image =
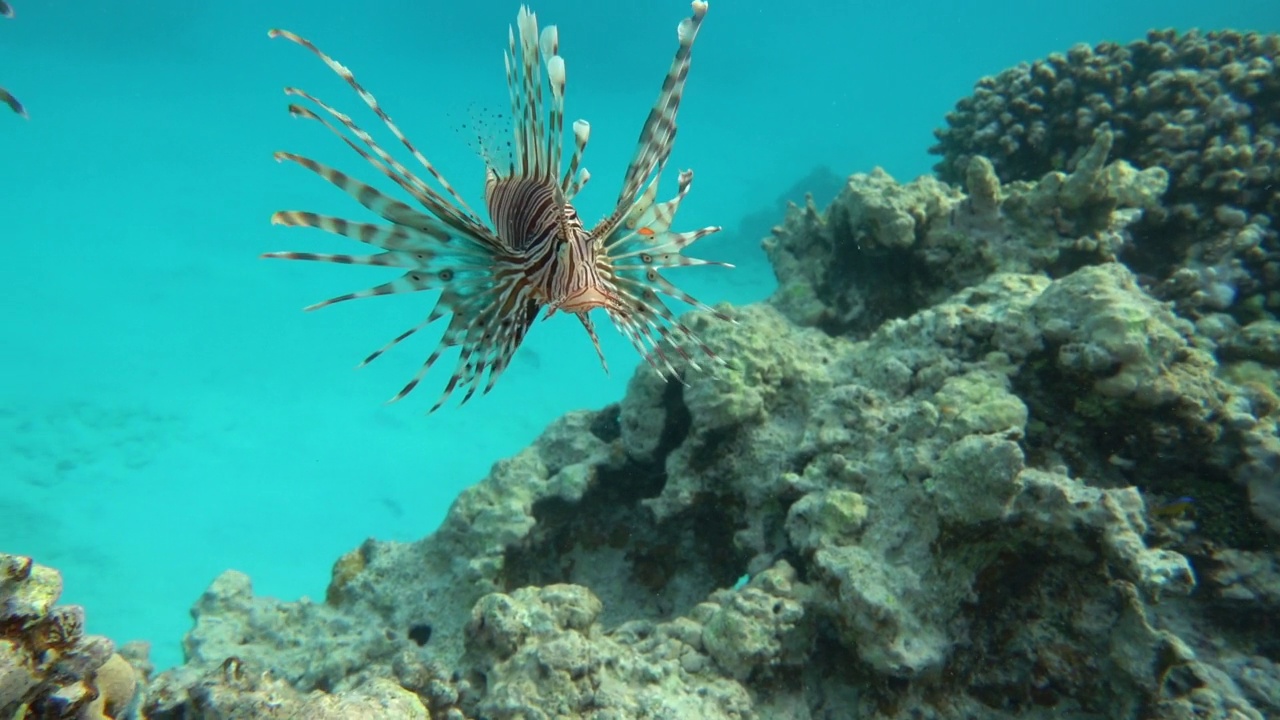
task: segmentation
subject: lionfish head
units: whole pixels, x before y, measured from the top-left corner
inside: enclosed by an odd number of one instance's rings
[[[424,169],[434,186],[403,165],[346,115],[299,88],[286,88],[286,94],[308,102],[288,106],[293,116],[316,121],[333,132],[418,204],[416,208],[331,167],[292,153],[277,153],[277,159],[299,164],[337,187],[386,222],[369,224],[305,211],[281,211],[272,216],[276,224],[319,228],[380,249],[371,255],[346,255],[291,252],[266,253],[267,257],[401,268],[403,274],[388,282],[315,304],[311,309],[350,299],[431,290],[441,293],[427,318],[366,358],[365,364],[432,322],[447,318],[443,339],[393,401],[410,392],[447,349],[460,348],[458,359],[434,412],[455,389],[465,390],[462,402],[493,387],[540,313],[570,312],[582,322],[603,364],[604,360],[590,311],[604,309],[614,325],[665,379],[677,375],[674,353],[697,369],[691,348],[714,360],[716,355],[669,308],[663,298],[672,298],[726,320],[730,319],[677,288],[661,274],[667,269],[697,265],[727,265],[684,256],[683,250],[720,227],[675,232],[670,225],[692,182],[692,171],[680,171],[676,197],[657,202],[658,181],[671,153],[694,40],[709,6],[702,0],[693,0],[692,13],[676,28],[679,44],[658,97],[645,122],[612,212],[592,229],[584,228],[572,201],[591,176],[581,164],[591,127],[582,119],[572,123],[573,148],[564,163],[565,66],[554,25],[540,30],[534,14],[522,5],[507,40],[506,75],[511,105],[512,141],[501,161],[480,142],[486,161],[485,201],[491,222],[486,224],[414,145],[349,70],[302,37],[279,29],[269,33],[305,47],[347,82]]]

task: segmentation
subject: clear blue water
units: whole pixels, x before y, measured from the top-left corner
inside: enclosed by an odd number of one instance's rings
[[[460,489],[482,477],[494,460],[518,451],[557,415],[618,400],[639,358],[607,327],[601,334],[614,373],[606,377],[572,317],[539,324],[492,395],[427,416],[444,370],[403,403],[384,406],[434,345],[430,335],[355,373],[354,364],[426,313],[431,297],[381,298],[302,314],[304,304],[385,280],[385,270],[259,261],[263,250],[351,248],[319,233],[269,226],[271,211],[290,208],[352,214],[348,198],[303,170],[273,162],[274,150],[296,151],[373,178],[359,160],[317,125],[290,120],[281,88],[296,84],[351,112],[372,130],[377,124],[343,83],[301,48],[266,38],[267,28],[284,27],[310,37],[354,71],[456,186],[478,201],[483,167],[454,128],[474,102],[502,109],[506,102],[501,53],[518,3],[340,2],[15,2],[18,18],[0,24],[0,82],[27,104],[31,120],[0,114],[0,231],[3,241],[0,376],[0,551],[24,553],[64,571],[67,601],[86,605],[91,630],[118,639],[149,639],[161,668],[178,662],[190,604],[217,573],[231,567],[252,574],[258,592],[287,598],[323,596],[332,560],[367,537],[413,540],[433,530]],[[737,262],[738,270],[685,270],[684,286],[709,301],[751,302],[768,296],[773,280],[756,238],[735,231],[740,223],[821,164],[842,175],[881,166],[902,180],[930,171],[931,131],[980,76],[1083,42],[1135,40],[1152,27],[1280,30],[1280,4],[1264,0],[1221,2],[1018,2],[778,3],[714,0],[697,47],[673,165],[698,171],[680,226],[726,225],[697,255]],[[534,6],[543,23],[558,23],[569,74],[569,115],[594,125],[587,160],[595,178],[579,204],[587,217],[606,211],[667,65],[687,2],[546,0]]]

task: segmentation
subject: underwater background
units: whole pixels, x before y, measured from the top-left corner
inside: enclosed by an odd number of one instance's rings
[[[182,663],[181,637],[191,626],[190,606],[218,574],[231,567],[252,577],[256,595],[324,598],[334,560],[367,538],[411,542],[436,530],[457,495],[567,412],[620,402],[640,358],[610,327],[599,331],[612,372],[606,376],[576,321],[562,316],[536,325],[505,376],[489,395],[425,414],[448,371],[433,371],[423,392],[384,406],[432,347],[432,339],[414,341],[355,373],[354,364],[426,313],[428,297],[396,295],[302,314],[305,304],[384,280],[385,271],[260,261],[259,253],[301,247],[345,252],[345,242],[268,224],[272,212],[293,207],[351,216],[350,198],[273,157],[277,149],[298,152],[367,179],[374,174],[322,128],[290,119],[283,86],[302,86],[381,132],[348,87],[308,53],[265,35],[273,26],[296,31],[348,66],[474,207],[481,205],[482,165],[461,130],[474,106],[506,109],[502,54],[516,2],[145,2],[81,3],[16,0],[16,18],[0,23],[0,84],[22,100],[31,119],[0,114],[0,234],[4,241],[0,371],[0,549],[58,568],[66,581],[62,601],[85,607],[89,632],[149,643],[158,670]],[[850,175],[881,167],[901,183],[932,172],[934,131],[979,78],[1084,43],[1136,41],[1153,28],[1280,31],[1280,4],[1260,0],[1163,2],[771,3],[755,0],[717,0],[701,29],[671,167],[698,171],[680,226],[724,225],[695,255],[735,263],[736,269],[681,269],[673,280],[707,303],[755,304],[775,293],[777,280],[760,242],[806,192],[824,209]],[[577,204],[586,219],[606,214],[668,62],[687,3],[541,1],[533,7],[543,24],[557,24],[568,69],[567,115],[593,123],[586,163],[595,176]]]

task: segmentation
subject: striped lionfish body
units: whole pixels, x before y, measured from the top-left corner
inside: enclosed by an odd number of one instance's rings
[[[386,152],[347,116],[302,90],[288,87],[285,94],[306,100],[311,106],[290,105],[292,115],[321,122],[420,205],[415,208],[326,165],[291,153],[277,153],[276,159],[295,162],[334,184],[386,222],[365,223],[300,211],[277,212],[273,224],[314,227],[366,243],[379,251],[364,256],[290,252],[267,253],[264,257],[397,267],[404,273],[390,282],[311,305],[310,310],[350,299],[438,289],[440,297],[424,320],[366,358],[363,365],[434,321],[448,317],[442,340],[392,402],[410,393],[447,349],[461,348],[455,367],[433,412],[456,390],[464,391],[463,404],[481,387],[487,393],[505,369],[536,318],[564,311],[578,317],[608,371],[589,312],[600,308],[663,378],[675,377],[674,352],[696,369],[699,364],[684,347],[692,347],[714,360],[716,356],[672,312],[661,297],[673,298],[718,316],[725,316],[672,285],[660,273],[662,269],[695,265],[727,265],[683,256],[683,250],[720,227],[675,233],[670,224],[692,181],[692,171],[680,172],[676,198],[656,203],[658,180],[671,152],[693,43],[708,3],[694,0],[692,14],[678,25],[679,45],[656,103],[648,115],[613,211],[592,228],[585,227],[572,203],[591,175],[580,165],[591,128],[582,119],[571,124],[574,147],[563,168],[565,64],[559,53],[556,27],[539,30],[535,16],[523,5],[509,36],[506,66],[514,134],[510,157],[499,160],[487,152],[484,197],[491,223],[483,222],[346,68],[305,39],[280,29],[269,33],[305,47],[344,79],[436,182],[433,188]]]
[[[27,117],[27,112],[21,103],[10,93],[4,88],[0,86],[0,101],[7,105],[12,111],[24,117]],[[11,18],[15,15],[12,8],[5,0],[0,0],[0,17]]]

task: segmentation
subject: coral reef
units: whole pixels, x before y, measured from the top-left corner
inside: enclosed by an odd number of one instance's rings
[[[29,717],[53,720],[136,720],[142,702],[142,677],[106,637],[84,634],[85,613],[81,607],[55,605],[62,592],[62,576],[54,569],[34,563],[28,557],[0,554],[0,717],[22,720]]]
[[[768,304],[732,310],[733,324],[698,315],[692,322],[727,364],[717,374],[687,374],[685,387],[637,372],[622,405],[568,415],[458,499],[439,532],[414,544],[369,542],[338,561],[325,604],[255,598],[244,576],[225,574],[196,605],[187,666],[157,680],[150,718],[177,717],[199,697],[210,717],[229,717],[235,682],[218,669],[232,656],[237,674],[286,680],[297,693],[360,694],[391,681],[422,699],[433,718],[816,717],[1111,717],[1124,716],[1260,718],[1280,710],[1263,675],[1274,657],[1219,647],[1222,603],[1272,603],[1280,591],[1270,550],[1190,552],[1186,537],[1161,548],[1147,543],[1161,524],[1135,485],[1174,481],[1158,459],[1179,444],[1136,443],[1120,465],[1106,456],[1116,449],[1068,443],[1074,416],[1048,401],[1116,405],[1134,435],[1218,433],[1200,467],[1248,515],[1240,473],[1275,427],[1234,411],[1232,387],[1214,377],[1212,356],[1188,344],[1188,323],[1145,294],[1125,267],[1107,262],[1052,280],[1040,274],[999,273],[907,318],[888,321],[861,341],[798,327]],[[1215,564],[1211,599],[1201,599],[1189,555]],[[1075,399],[1061,397],[1062,375],[1073,376]]]
[[[1280,714],[1280,327],[1266,303],[1271,203],[1210,159],[1166,163],[1116,107],[1189,126],[1199,115],[1131,103],[1144,86],[1150,103],[1191,102],[1171,89],[1196,80],[1164,67],[1195,62],[1228,90],[1269,102],[1273,76],[1255,71],[1271,38],[1211,33],[1088,50],[1009,72],[954,118],[940,178],[901,184],[880,171],[852,176],[829,207],[793,206],[764,245],[780,284],[768,303],[687,315],[689,327],[725,362],[708,373],[678,363],[680,383],[640,369],[617,405],[568,414],[458,497],[439,530],[415,543],[368,541],[337,560],[324,601],[285,602],[255,595],[248,576],[227,571],[195,603],[184,665],[150,678],[140,710],[153,720],[271,717],[491,720],[678,718],[1048,719],[1144,718],[1258,720]],[[125,661],[79,633],[67,648],[37,644],[57,616],[52,572],[18,563],[1,589],[0,636],[0,708],[48,706],[52,697],[124,698],[103,679]],[[1051,70],[1058,79],[1035,115],[1056,110],[993,150],[982,145],[1021,116],[986,118],[1015,89],[1030,96]],[[1273,130],[1231,111],[1221,93],[1207,99],[1205,127],[1260,142]],[[1173,288],[1184,271],[1231,284],[1214,302]],[[1258,241],[1212,256],[1227,226]],[[78,676],[50,670],[66,658],[93,654]],[[1155,282],[1145,252],[1173,258]],[[1153,247],[1153,227],[1172,228],[1168,247]],[[1074,125],[1061,120],[1071,102],[1083,109]],[[1177,247],[1179,227],[1201,238]],[[1108,83],[1110,104],[1092,99]],[[1132,67],[1108,70],[1123,54]]]
[[[903,317],[930,306],[996,272],[1044,272],[1059,276],[1087,264],[1113,260],[1129,239],[1129,226],[1158,205],[1169,178],[1160,167],[1137,171],[1127,161],[1106,162],[1113,149],[1113,134],[1104,130],[1096,133],[1072,173],[1051,172],[1033,182],[1000,182],[991,163],[981,156],[968,163],[964,191],[927,176],[902,186],[881,170],[852,176],[833,204],[824,213],[811,203],[790,207],[783,222],[764,244],[781,286],[770,301],[798,325],[820,327],[832,334],[865,334],[887,319]]]
[[[1001,181],[1034,180],[1047,172],[1071,170],[1080,161],[1097,129],[1106,129],[1114,135],[1113,157],[1141,168],[1165,168],[1170,174],[1170,188],[1159,207],[1150,209],[1132,230],[1133,242],[1121,255],[1138,273],[1152,276],[1157,293],[1191,313],[1228,310],[1245,319],[1280,312],[1280,241],[1273,221],[1280,209],[1280,83],[1280,34],[1152,31],[1146,39],[1128,44],[1081,45],[978,81],[973,95],[960,101],[937,134],[938,144],[930,151],[943,156],[936,168],[943,181],[963,182],[972,157],[989,157]]]

